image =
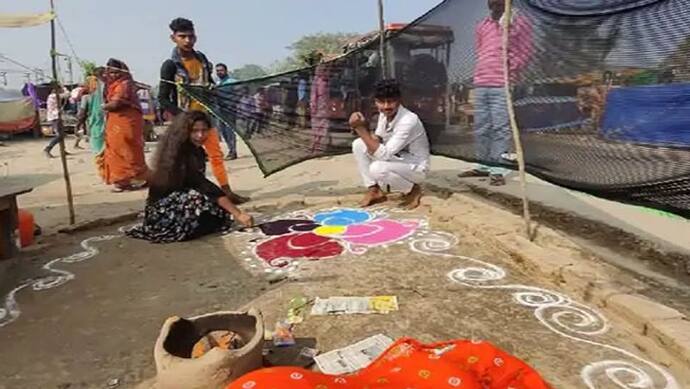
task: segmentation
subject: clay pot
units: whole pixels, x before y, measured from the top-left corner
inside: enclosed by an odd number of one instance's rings
[[[264,331],[263,319],[261,313],[253,308],[246,312],[218,312],[186,319],[173,316],[165,321],[155,345],[154,354],[157,372],[156,389],[168,389],[225,388],[229,383],[243,375],[262,366],[262,355]],[[203,337],[211,331],[233,331],[241,338],[243,345],[240,349],[227,350],[215,347],[197,359],[191,359],[193,347]]]

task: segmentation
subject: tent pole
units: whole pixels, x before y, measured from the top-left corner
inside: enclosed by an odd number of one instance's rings
[[[385,32],[384,11],[384,7],[383,0],[378,0],[378,15],[379,19],[380,51],[381,62],[382,72],[382,79],[387,79],[387,64],[386,57],[385,38],[386,30]]]
[[[531,228],[531,218],[527,193],[527,188],[525,166],[524,153],[519,130],[516,119],[514,110],[510,78],[509,63],[510,26],[512,19],[512,0],[506,0],[503,18],[505,21],[503,28],[503,57],[504,79],[504,84],[508,113],[516,151],[519,171],[519,177],[521,189],[521,195],[523,207],[523,216],[526,228],[526,235],[531,242],[534,238]]]
[[[55,29],[55,13],[54,0],[50,0],[50,8],[54,16],[50,23],[51,29],[51,58],[53,82],[53,89],[57,99],[58,105],[58,131],[60,132],[64,132],[61,116],[60,86],[58,81],[57,66],[56,38]],[[75,214],[73,200],[71,182],[67,162],[64,136],[61,136],[59,144],[60,156],[65,184],[68,205],[69,217],[69,222],[71,225],[75,224]],[[55,135],[60,137],[60,133]]]

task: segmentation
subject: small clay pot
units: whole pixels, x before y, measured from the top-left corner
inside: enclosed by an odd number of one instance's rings
[[[229,383],[245,374],[262,366],[262,357],[264,326],[262,315],[258,310],[251,309],[247,312],[218,312],[186,319],[173,316],[165,321],[155,345],[154,354],[157,372],[156,389],[202,389],[225,388]],[[192,351],[195,344],[207,334],[214,331],[231,331],[239,336],[243,344],[241,348],[228,350],[216,347],[207,352],[199,358],[192,359]]]

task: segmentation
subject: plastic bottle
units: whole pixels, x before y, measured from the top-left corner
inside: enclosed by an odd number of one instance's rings
[[[18,215],[18,228],[19,232],[18,235],[20,244],[22,248],[33,244],[34,240],[34,216],[28,211],[19,208]]]

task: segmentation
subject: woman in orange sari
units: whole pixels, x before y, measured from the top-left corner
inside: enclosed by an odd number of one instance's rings
[[[148,170],[145,160],[144,151],[144,139],[143,134],[144,122],[141,108],[137,97],[135,84],[127,66],[122,61],[111,59],[107,62],[106,79],[106,101],[102,108],[106,112],[105,145],[101,174],[106,184],[114,186],[114,192],[139,189],[145,186]]]

